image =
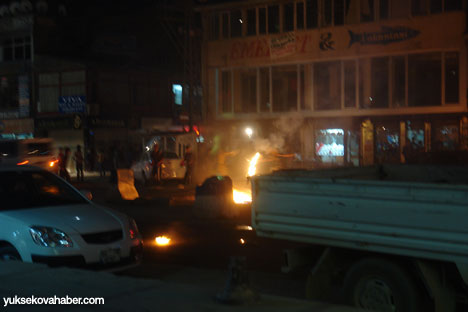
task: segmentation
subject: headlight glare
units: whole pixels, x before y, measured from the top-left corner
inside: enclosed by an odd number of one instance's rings
[[[30,228],[30,233],[34,242],[40,246],[49,247],[73,247],[73,243],[69,236],[62,231],[51,227],[46,227],[34,226]]]

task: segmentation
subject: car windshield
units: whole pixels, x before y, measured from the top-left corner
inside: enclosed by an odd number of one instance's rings
[[[52,147],[50,143],[28,143],[26,147],[27,147],[27,151],[28,157],[32,157],[47,156],[52,155]]]
[[[81,195],[55,175],[46,171],[5,171],[0,173],[0,201],[1,199],[0,211],[9,210],[46,207],[47,206],[53,206],[75,204],[85,204],[90,203],[85,199]]]

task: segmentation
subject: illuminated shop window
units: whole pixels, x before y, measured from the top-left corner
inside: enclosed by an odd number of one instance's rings
[[[376,149],[375,152],[375,156],[377,163],[381,164],[388,163],[400,163],[400,144],[399,140],[400,134],[399,123],[388,123],[386,124],[377,124],[375,128],[376,137],[375,140]]]
[[[344,151],[344,129],[322,129],[316,131],[315,147],[315,151],[316,155],[320,157],[323,162],[336,162],[338,157],[340,157],[340,161],[343,161]]]
[[[174,96],[174,103],[177,105],[181,105],[183,104],[182,99],[183,89],[181,85],[179,84],[174,84],[172,85],[172,89]]]

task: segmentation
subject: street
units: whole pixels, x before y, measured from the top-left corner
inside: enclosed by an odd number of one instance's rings
[[[238,216],[232,218],[208,216],[194,209],[194,189],[182,189],[175,180],[159,186],[144,187],[136,185],[141,197],[133,201],[117,200],[116,186],[96,178],[84,182],[73,182],[77,188],[90,190],[93,194],[93,200],[98,203],[125,213],[135,219],[145,242],[143,262],[140,266],[117,273],[121,275],[145,278],[152,278],[172,282],[202,286],[218,285],[218,289],[213,289],[213,295],[224,288],[228,279],[230,258],[234,256],[245,257],[245,267],[251,288],[261,293],[301,299],[305,299],[305,290],[306,272],[280,273],[283,262],[283,249],[294,246],[293,243],[259,238],[250,227],[250,206],[246,204],[236,206],[240,211]],[[171,239],[169,246],[156,246],[155,238],[164,235]],[[108,190],[109,186],[116,190]]]

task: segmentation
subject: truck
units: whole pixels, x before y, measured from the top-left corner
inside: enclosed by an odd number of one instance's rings
[[[307,276],[306,295],[311,299],[343,303],[370,310],[385,311],[467,311],[468,285],[468,167],[454,166],[408,165],[402,164],[313,170],[281,170],[268,174],[252,177],[252,226],[259,237],[284,240],[300,243],[300,247],[285,250],[285,273],[302,267]]]

